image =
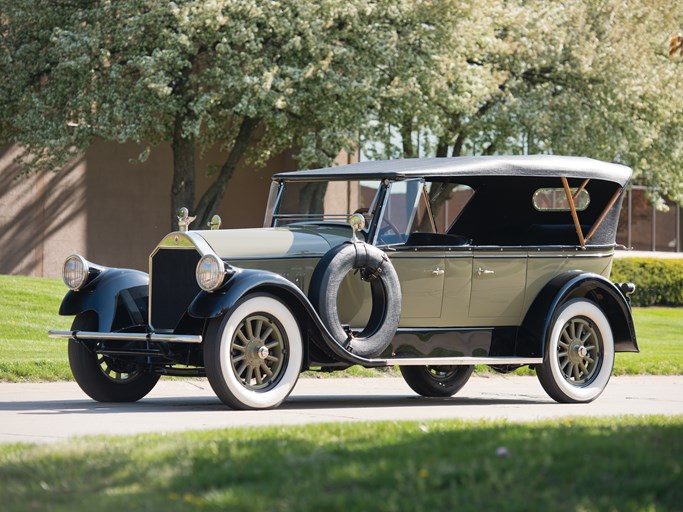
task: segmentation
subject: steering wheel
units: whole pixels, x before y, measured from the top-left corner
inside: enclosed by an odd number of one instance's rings
[[[391,243],[384,239],[385,236],[391,234],[392,232],[397,236],[399,240],[402,239],[403,234],[391,221],[384,219],[382,226],[379,231],[378,236],[378,241],[384,244],[388,244]]]

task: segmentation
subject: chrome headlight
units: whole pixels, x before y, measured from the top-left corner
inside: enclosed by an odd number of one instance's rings
[[[67,287],[73,290],[78,290],[84,285],[85,285],[89,277],[90,269],[88,261],[78,254],[72,254],[66,258],[63,267],[63,280]]]
[[[209,292],[213,291],[220,287],[223,283],[226,271],[224,262],[214,254],[207,254],[201,258],[196,267],[196,279],[199,286],[202,290]]]

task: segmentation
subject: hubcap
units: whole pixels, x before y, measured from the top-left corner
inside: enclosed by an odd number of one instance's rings
[[[569,320],[562,329],[558,343],[557,357],[560,369],[566,381],[573,385],[579,386],[587,384],[593,379],[600,364],[601,358],[600,346],[601,342],[598,332],[588,319],[581,317],[576,317]]]
[[[448,380],[458,373],[458,366],[427,366],[426,368],[431,377],[435,380],[443,382]]]
[[[239,381],[248,389],[262,390],[276,383],[280,378],[286,353],[286,339],[281,328],[275,319],[261,313],[248,316],[237,328],[231,342],[230,355],[232,368]]]
[[[97,362],[102,373],[110,380],[114,382],[121,383],[130,382],[140,375],[140,371],[136,370],[129,371],[121,368],[115,367],[109,359],[103,355],[99,354],[97,360]]]

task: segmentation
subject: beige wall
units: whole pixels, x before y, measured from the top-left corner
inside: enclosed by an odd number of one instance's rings
[[[12,162],[18,153],[13,147],[0,148],[0,273],[36,276],[57,276],[61,274],[61,266],[65,256],[71,252],[84,251],[86,247],[86,232],[85,161],[80,159],[58,173],[41,173],[17,179],[18,167]]]
[[[60,277],[63,259],[72,252],[78,252],[90,260],[103,265],[147,270],[149,254],[163,235],[171,230],[169,217],[172,170],[172,157],[169,145],[155,148],[144,164],[134,162],[141,149],[134,144],[99,142],[91,147],[82,158],[56,173],[39,173],[25,178],[16,178],[19,168],[12,162],[18,151],[11,147],[0,148],[0,273],[52,277]],[[252,227],[262,225],[272,173],[296,169],[295,163],[287,153],[271,160],[267,169],[255,170],[243,167],[233,176],[218,212],[223,220],[223,228]],[[197,162],[198,169],[204,171],[209,165],[222,163],[222,155],[216,152]],[[197,184],[197,195],[202,194],[210,180],[202,175]]]

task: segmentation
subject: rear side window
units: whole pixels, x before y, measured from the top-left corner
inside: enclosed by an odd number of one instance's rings
[[[568,199],[564,188],[543,188],[535,191],[533,195],[533,205],[536,210],[541,211],[569,211],[570,207]],[[590,205],[590,196],[586,189],[582,189],[572,188],[571,191],[576,210],[581,211],[585,210]]]

